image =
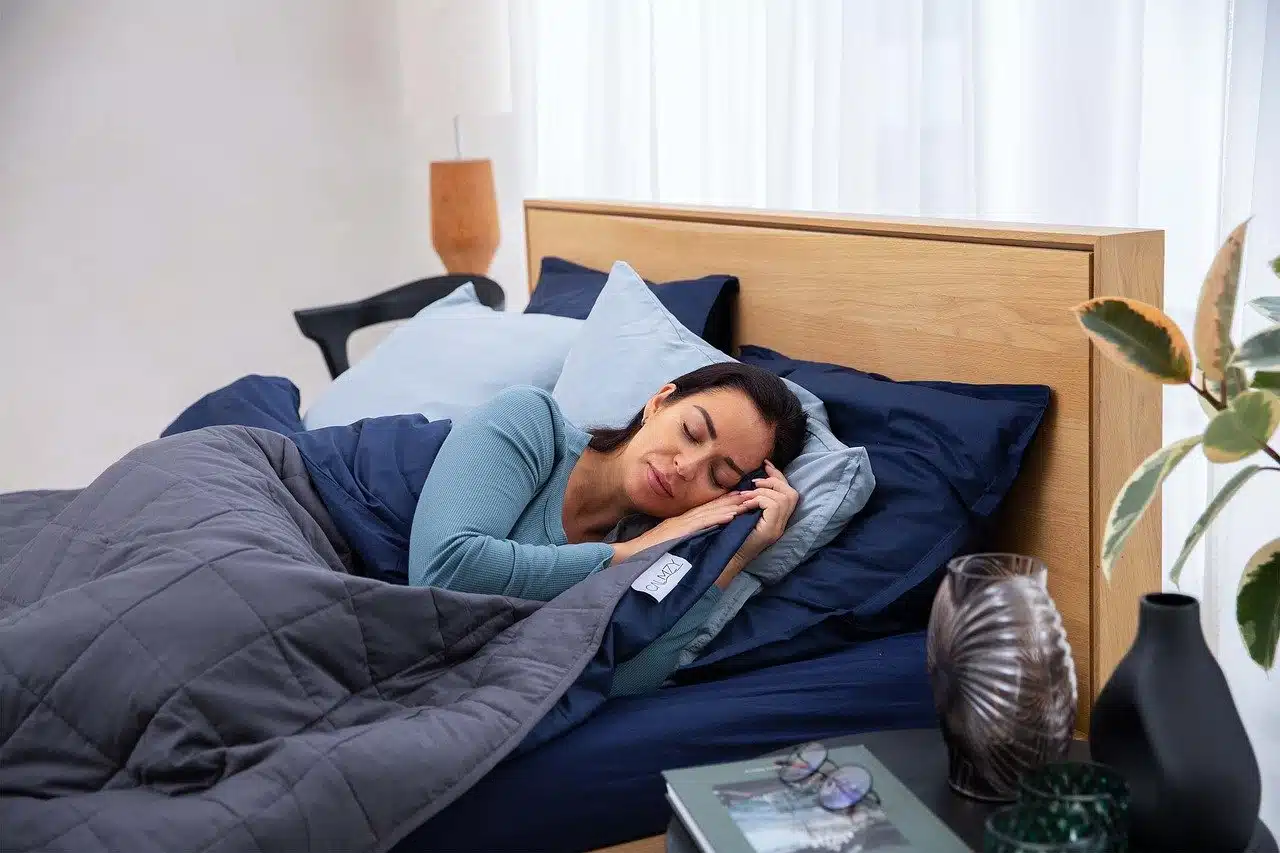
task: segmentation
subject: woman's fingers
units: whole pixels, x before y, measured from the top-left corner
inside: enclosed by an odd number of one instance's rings
[[[757,526],[757,530],[775,540],[784,528],[795,505],[795,494],[778,471],[777,477],[760,478],[758,489],[736,492],[730,492],[689,511],[683,516],[684,528],[691,532],[695,532],[728,523],[742,513],[755,509],[763,510],[762,518]]]
[[[737,493],[725,496],[714,503],[706,505],[709,511],[716,512],[723,510],[730,510],[736,513],[741,511],[750,499],[749,493]]]
[[[790,485],[783,474],[771,462],[765,461],[765,476],[754,480],[755,488],[740,493],[745,497],[743,509],[760,509],[761,515],[739,553],[742,557],[742,565],[754,558],[780,538],[798,502],[798,494]],[[716,582],[724,587],[723,577]]]
[[[756,488],[771,488],[778,491],[782,491],[789,487],[785,479],[770,476],[768,477],[754,479],[753,482]]]
[[[730,501],[722,499],[704,505],[688,513],[687,517],[692,525],[699,526],[713,526],[725,523],[745,511],[747,507],[747,496],[740,496]]]
[[[730,517],[739,513],[748,499],[747,495],[740,493],[729,493],[690,510],[685,513],[683,517],[693,522],[698,522],[710,518],[718,518],[725,513],[731,513]]]
[[[783,494],[794,495],[798,497],[798,493],[781,474],[753,480],[753,482],[756,488],[768,488]]]
[[[774,488],[785,493],[798,494],[782,472],[778,469],[770,462],[766,461],[765,466],[767,477],[765,478]]]
[[[781,502],[775,493],[761,490],[754,499],[754,503],[763,511],[761,522],[764,527],[769,528],[776,526],[780,510]]]
[[[765,496],[771,499],[777,504],[784,509],[785,514],[788,516],[793,512],[797,504],[796,497],[788,493],[772,489],[761,489],[753,493],[757,496]]]
[[[716,513],[706,513],[697,518],[691,520],[688,533],[697,533],[727,524],[733,520],[741,512],[735,508],[730,510],[722,510]]]
[[[702,508],[707,509],[712,509],[739,505],[747,499],[748,493],[744,492],[730,492],[705,504]]]
[[[797,494],[792,490],[782,490],[770,488],[761,488],[745,494],[750,495],[752,500],[761,495],[767,495],[783,505],[795,509]]]
[[[763,489],[753,492],[748,506],[762,510],[762,515],[755,529],[759,536],[770,543],[777,541],[784,531],[793,507],[785,495],[770,489]]]

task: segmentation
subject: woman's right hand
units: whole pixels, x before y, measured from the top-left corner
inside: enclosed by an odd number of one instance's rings
[[[629,541],[614,544],[614,562],[620,562],[652,546],[681,538],[717,526],[726,524],[738,515],[750,508],[744,505],[752,498],[747,493],[731,492],[707,503],[687,511],[679,516],[666,519],[645,533]]]

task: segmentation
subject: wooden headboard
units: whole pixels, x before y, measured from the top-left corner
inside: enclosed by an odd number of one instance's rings
[[[793,357],[839,363],[901,379],[929,379],[981,383],[1040,383],[1053,388],[1052,406],[1002,514],[999,548],[1039,556],[1049,565],[1050,589],[1066,625],[1079,676],[1080,729],[1085,730],[1091,701],[1134,637],[1139,595],[1161,588],[1160,513],[1156,506],[1135,531],[1110,585],[1098,573],[1101,532],[1112,500],[1127,474],[1161,443],[1161,387],[1137,381],[1093,352],[1068,308],[1092,296],[1119,295],[1162,304],[1163,231],[1069,228],[654,206],[530,200],[525,205],[530,288],[544,256],[558,256],[603,270],[623,259],[648,279],[660,281],[716,273],[734,274],[740,279],[735,342],[767,346]]]

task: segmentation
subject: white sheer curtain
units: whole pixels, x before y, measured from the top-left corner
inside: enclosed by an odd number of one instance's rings
[[[1138,225],[1166,230],[1166,310],[1189,330],[1202,277],[1226,232],[1252,213],[1242,300],[1280,290],[1264,261],[1280,252],[1280,0],[553,0],[512,0],[512,77],[526,194],[1100,225]],[[1280,690],[1247,659],[1235,625],[1234,595],[1242,567],[1256,546],[1280,533],[1280,481],[1254,478],[1184,573],[1182,589],[1203,598],[1207,636],[1224,664],[1265,771],[1264,809],[1280,827]],[[1166,566],[1210,496],[1231,474],[1192,456],[1164,493]],[[1205,417],[1183,388],[1167,395],[1165,429],[1169,439],[1202,431]],[[1242,310],[1242,332],[1259,324]]]

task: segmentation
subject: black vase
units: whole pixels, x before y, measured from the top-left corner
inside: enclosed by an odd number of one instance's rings
[[[1145,851],[1245,851],[1258,819],[1261,783],[1257,761],[1223,673],[1204,640],[1197,599],[1180,594],[1149,594],[1141,600],[1137,638],[1101,692],[1092,710],[1089,738],[1092,758],[1119,769],[1131,787],[1130,848]]]

